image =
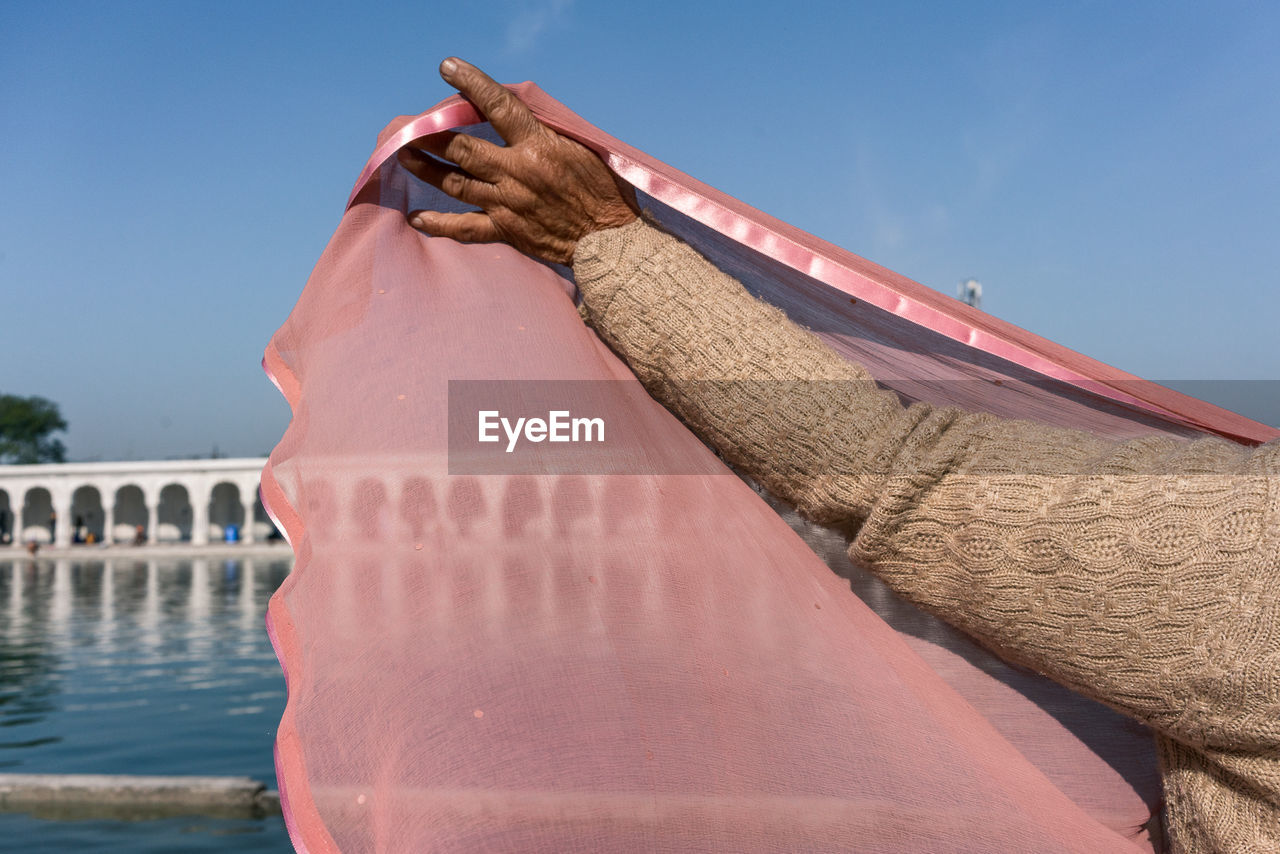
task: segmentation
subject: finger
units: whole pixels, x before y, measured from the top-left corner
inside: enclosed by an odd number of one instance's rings
[[[483,207],[493,200],[495,191],[494,186],[478,179],[457,167],[432,158],[413,148],[403,148],[398,153],[398,160],[405,168],[417,177],[437,188],[448,195],[465,203]]]
[[[540,127],[540,122],[518,98],[479,69],[455,57],[451,57],[441,62],[440,73],[444,80],[456,88],[477,107],[508,144],[514,144],[536,133]]]
[[[412,144],[439,158],[453,162],[470,174],[482,180],[495,183],[503,177],[503,170],[496,165],[500,157],[500,147],[482,139],[452,131],[445,131],[416,140]]]
[[[447,237],[464,242],[497,242],[501,240],[496,228],[488,215],[480,212],[453,214],[426,210],[410,212],[409,219],[411,226],[418,230],[433,236]]]

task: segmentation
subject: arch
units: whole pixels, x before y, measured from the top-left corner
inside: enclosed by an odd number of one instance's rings
[[[19,529],[21,543],[34,541],[43,544],[53,543],[56,527],[56,522],[51,491],[44,487],[32,487],[26,490],[20,515],[21,521]]]
[[[0,488],[0,544],[17,544],[17,537],[18,517],[16,516],[8,490]]]
[[[140,525],[144,537],[149,533],[148,528],[149,521],[146,497],[141,487],[135,484],[127,484],[116,489],[113,505],[113,519],[112,530],[107,533],[112,542],[134,542]]]
[[[156,541],[163,542],[190,541],[193,522],[193,512],[187,487],[179,483],[169,483],[160,490],[157,512],[157,530],[155,534]]]
[[[76,543],[89,542],[101,542],[104,536],[106,519],[100,490],[95,486],[87,484],[79,487],[72,493],[71,509],[72,541]]]
[[[260,542],[282,539],[283,535],[276,527],[262,503],[260,491],[255,489],[253,507],[253,529],[256,539]]]
[[[233,482],[223,481],[214,485],[209,497],[209,536],[211,541],[226,539],[227,526],[234,525],[242,538],[245,530],[246,515],[239,486]]]

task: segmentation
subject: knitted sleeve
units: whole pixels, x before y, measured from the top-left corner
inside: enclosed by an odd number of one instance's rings
[[[905,408],[869,376],[671,236],[640,221],[587,236],[579,243],[573,264],[587,320],[628,363],[649,391],[735,464],[815,521],[844,530],[852,540],[850,555],[880,575],[902,595],[969,633],[1007,659],[1024,664],[1150,725],[1159,735],[1172,829],[1187,850],[1280,851],[1280,442],[1252,449],[1214,438],[1189,441],[1157,436],[1117,443],[1070,430],[917,403]]]

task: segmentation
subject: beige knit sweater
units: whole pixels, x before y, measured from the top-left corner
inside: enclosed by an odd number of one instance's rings
[[[628,363],[650,392],[734,463],[816,522],[844,530],[853,540],[849,553],[907,598],[966,631],[1010,661],[1024,664],[1146,723],[1157,732],[1171,835],[1176,852],[1280,852],[1280,441],[1253,450],[1214,437],[1190,441],[1157,436],[1117,443],[1074,431],[918,403],[904,409],[896,397],[776,309],[757,300],[683,242],[641,221],[590,235],[579,242],[573,265],[587,320]]]

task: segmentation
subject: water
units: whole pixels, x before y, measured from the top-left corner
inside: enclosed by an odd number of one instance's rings
[[[105,773],[250,776],[275,787],[272,744],[285,701],[284,679],[264,629],[265,602],[288,574],[291,559],[158,559],[0,561],[0,773]],[[212,851],[291,852],[281,818],[235,820],[194,817],[148,821],[46,821],[22,815],[0,815],[0,850],[31,852],[99,851],[162,852]]]

